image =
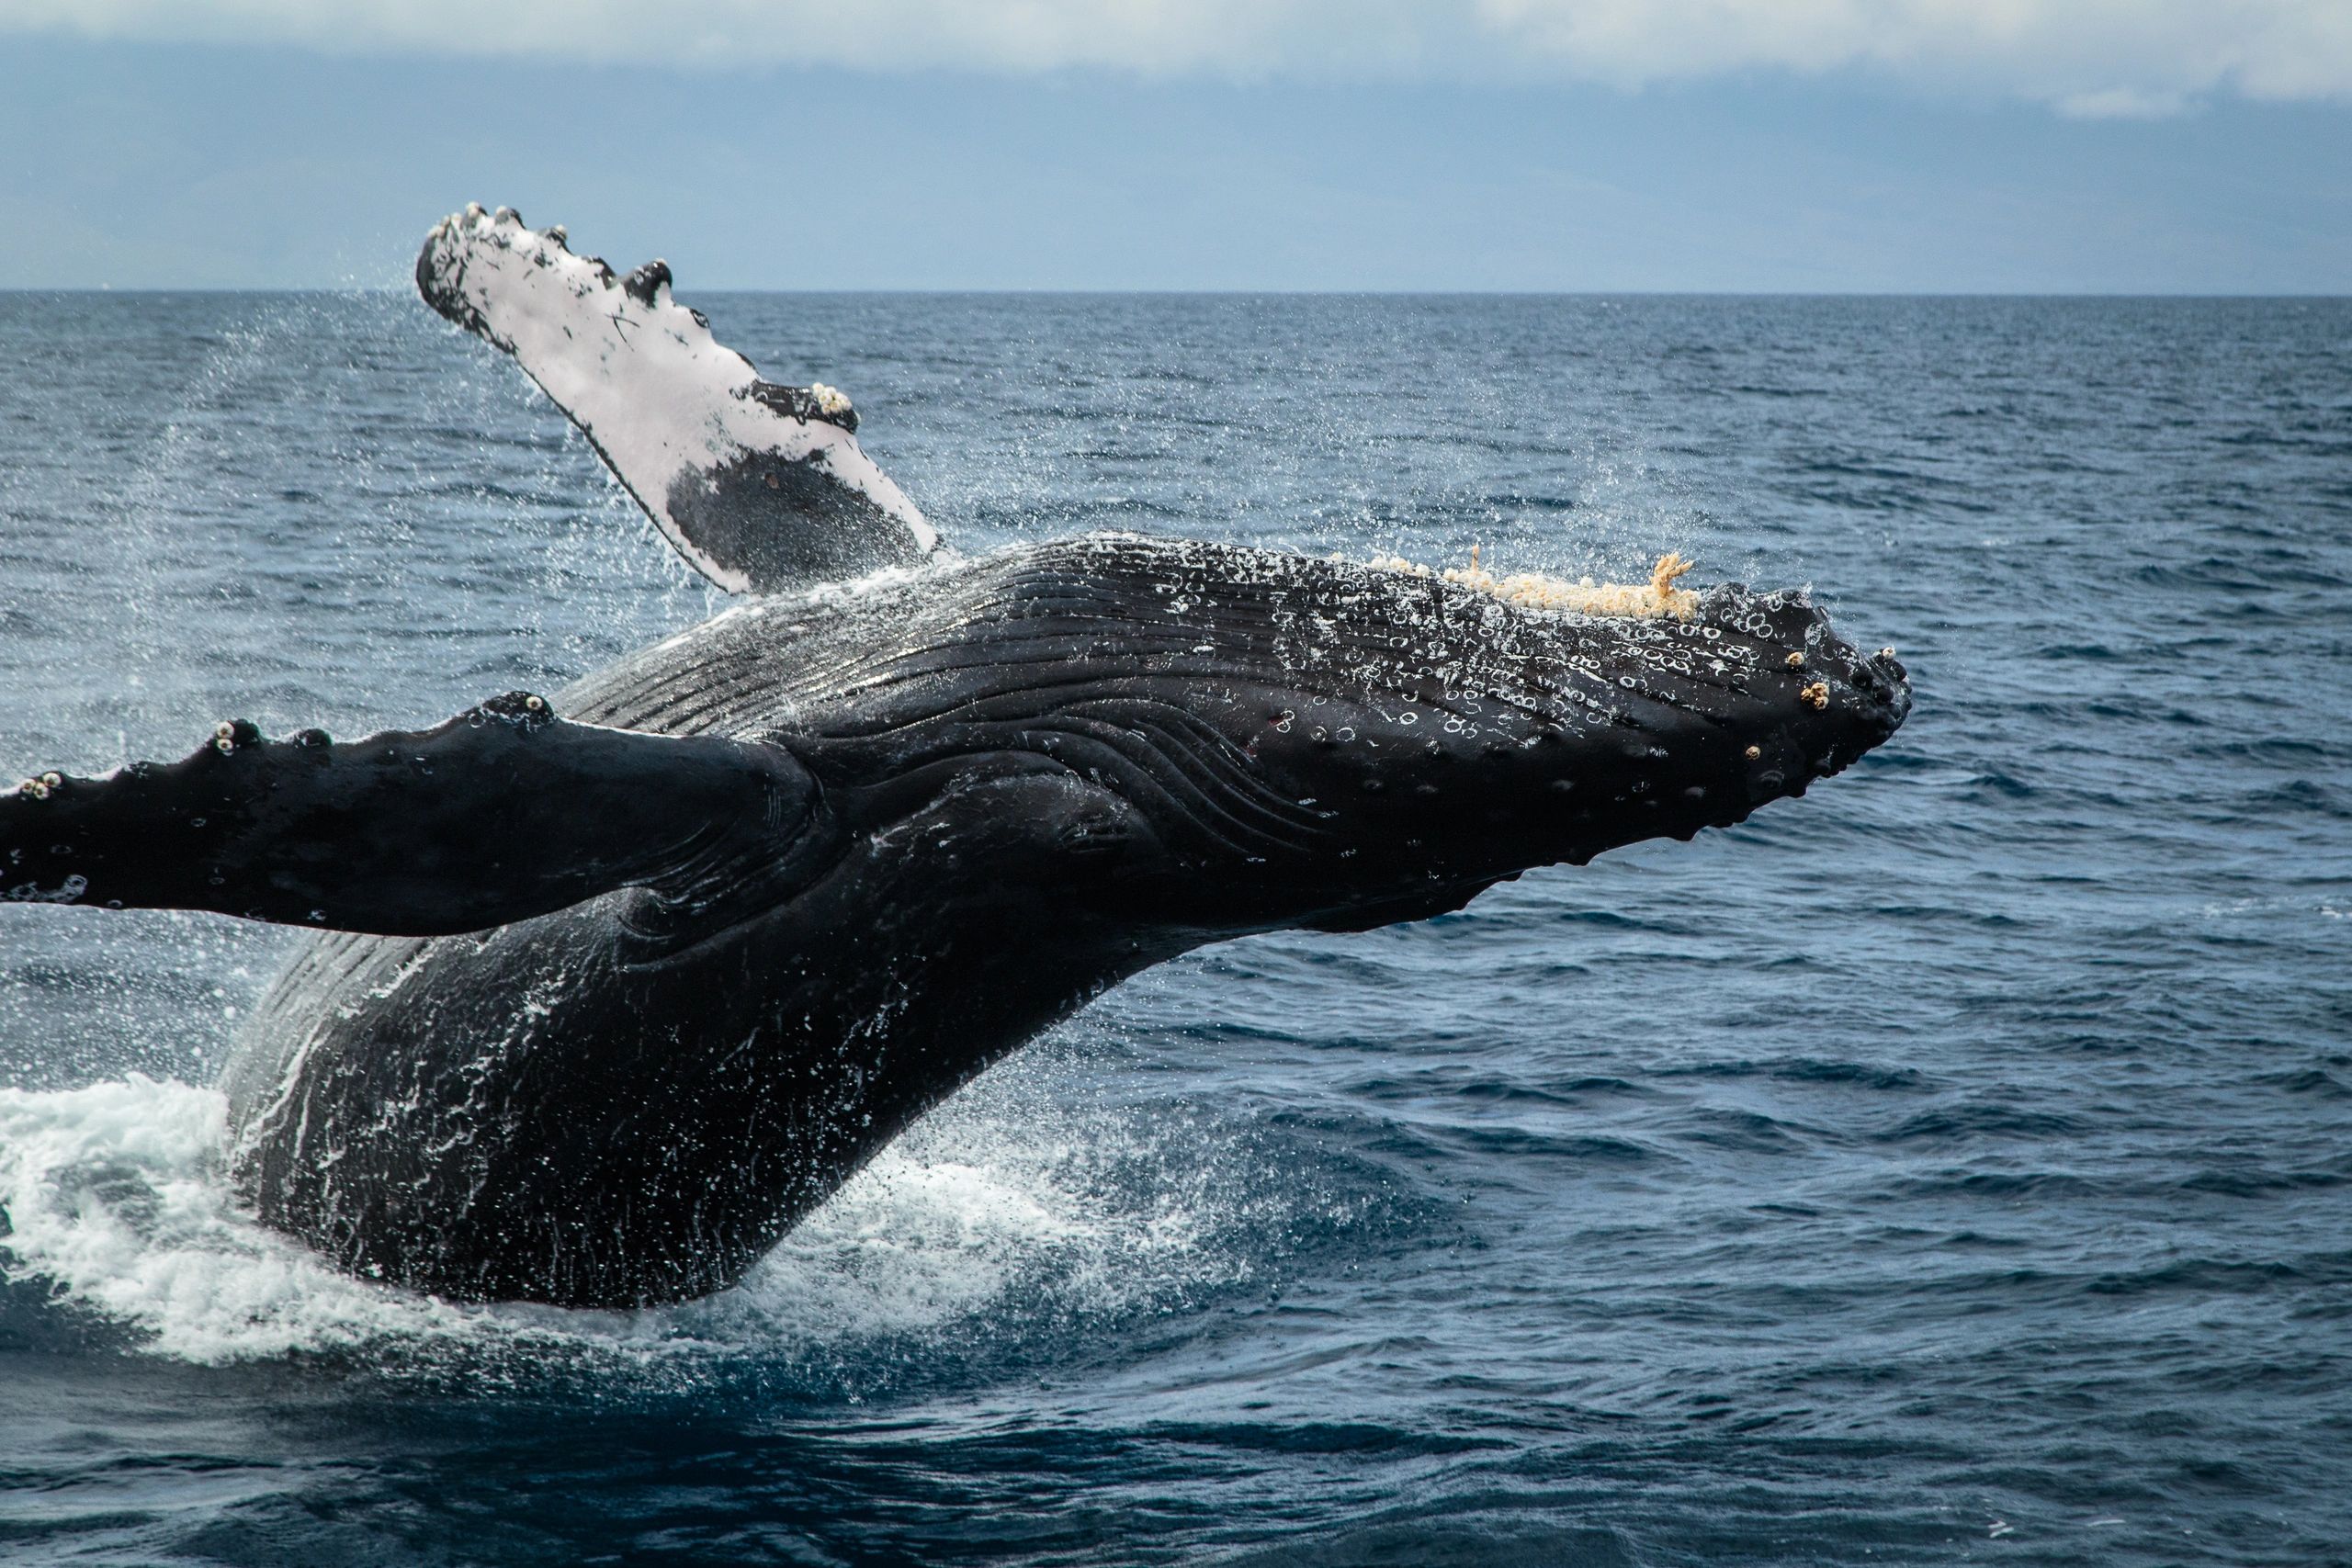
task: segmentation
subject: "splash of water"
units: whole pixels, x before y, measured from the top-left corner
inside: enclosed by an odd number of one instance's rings
[[[44,1280],[60,1299],[126,1326],[145,1351],[208,1365],[322,1352],[537,1349],[658,1362],[746,1355],[802,1359],[882,1339],[934,1337],[1005,1311],[1111,1314],[1231,1284],[1249,1276],[1264,1249],[1250,1239],[1270,1201],[1246,1191],[1236,1161],[1204,1153],[1194,1134],[1142,1130],[1111,1106],[1057,1107],[1038,1094],[1034,1072],[996,1074],[889,1148],[734,1289],[707,1301],[639,1312],[580,1312],[523,1303],[459,1303],[352,1278],[260,1224],[239,1202],[224,1170],[225,1099],[218,1089],[138,1074],[67,1091],[0,1091],[0,1271]]]

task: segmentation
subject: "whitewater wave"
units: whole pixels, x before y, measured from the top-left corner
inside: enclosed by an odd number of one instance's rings
[[[226,1099],[218,1089],[140,1075],[63,1091],[0,1089],[0,1265],[10,1279],[44,1280],[55,1298],[124,1325],[142,1351],[207,1364],[344,1350],[543,1348],[656,1363],[740,1355],[836,1360],[845,1348],[902,1337],[938,1337],[1011,1308],[1029,1318],[1122,1313],[1232,1284],[1250,1275],[1272,1194],[1250,1195],[1240,1158],[1198,1129],[1141,1125],[1114,1106],[1040,1104],[1035,1083],[1000,1068],[888,1148],[733,1289],[699,1303],[636,1312],[586,1312],[520,1303],[460,1303],[348,1277],[262,1224],[238,1201],[225,1176]]]

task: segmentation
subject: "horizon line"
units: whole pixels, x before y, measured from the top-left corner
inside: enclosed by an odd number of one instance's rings
[[[1770,299],[1970,299],[2164,301],[2279,301],[2321,302],[2352,300],[2352,288],[2338,292],[2060,289],[1858,288],[1854,289],[1523,288],[1205,287],[1170,288],[1015,286],[832,288],[697,285],[693,295],[894,296],[951,298],[1271,298]],[[116,297],[204,295],[238,296],[326,295],[369,296],[413,293],[411,285],[190,285],[123,287],[82,284],[70,286],[0,285],[0,296],[25,295]]]

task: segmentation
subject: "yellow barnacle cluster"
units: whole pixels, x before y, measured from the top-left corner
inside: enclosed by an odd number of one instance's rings
[[[1699,594],[1673,586],[1695,564],[1672,551],[1659,558],[1648,584],[1597,583],[1589,577],[1575,582],[1538,573],[1520,573],[1499,578],[1483,568],[1474,547],[1470,566],[1433,571],[1430,567],[1395,556],[1377,556],[1366,563],[1374,569],[1424,578],[1436,577],[1524,608],[1600,616],[1689,620],[1696,614]]]

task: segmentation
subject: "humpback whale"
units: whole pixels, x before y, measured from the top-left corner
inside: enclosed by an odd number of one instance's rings
[[[716,339],[657,261],[623,276],[505,209],[468,209],[433,229],[415,268],[425,302],[513,359],[566,412],[676,549],[738,600],[712,619],[557,692],[498,694],[433,728],[344,739],[222,722],[187,758],[88,777],[38,772],[0,801],[0,893],[16,901],[200,910],[317,930],[248,1021],[227,1071],[232,1179],[261,1217],[354,1273],[455,1298],[624,1308],[688,1299],[728,1285],[908,1124],[984,1068],[1123,978],[1206,942],[1286,927],[1348,932],[1448,912],[1522,871],[1730,824],[1845,767],[1895,731],[1911,702],[1900,663],[1843,642],[1804,592],[1681,585],[1688,565],[1669,556],[1646,583],[1597,585],[1108,532],[965,557],[860,448],[854,406],[832,388],[773,385]]]

